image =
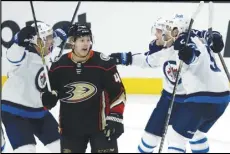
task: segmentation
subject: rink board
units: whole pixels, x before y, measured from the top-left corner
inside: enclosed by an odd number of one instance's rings
[[[93,50],[101,52],[107,55],[118,52],[126,52],[131,51],[133,54],[138,53],[143,53],[149,50],[149,43],[154,37],[151,32],[151,29],[155,21],[161,16],[165,17],[169,17],[175,13],[182,14],[189,17],[197,7],[199,3],[186,3],[180,2],[173,3],[156,1],[156,2],[83,2],[76,16],[75,22],[80,22],[90,24],[94,37]],[[4,1],[2,4],[2,28],[1,32],[2,36],[2,75],[6,76],[10,66],[7,62],[6,55],[6,51],[9,47],[14,35],[26,25],[30,25],[33,21],[32,14],[27,11],[31,10],[29,2],[8,2]],[[162,67],[152,69],[152,68],[144,69],[140,66],[117,66],[120,75],[122,79],[128,94],[160,94],[162,87],[162,79],[165,75],[163,71]],[[36,15],[38,19],[52,26],[54,29],[63,27],[70,20],[77,5],[77,2],[52,2],[38,1],[33,3],[36,7]],[[214,5],[213,24],[213,30],[217,30],[222,34],[225,46],[222,52],[227,67],[230,73],[230,14],[222,10],[229,10],[230,7],[230,3],[215,3]],[[203,8],[198,15],[193,25],[193,29],[208,30],[208,3],[205,3]],[[217,55],[215,59],[219,67],[222,65]],[[7,79],[3,76],[2,80],[3,82]],[[63,10],[61,14],[60,11],[61,7]],[[57,52],[60,50],[56,50],[51,53]],[[156,12],[161,12],[160,15]],[[53,7],[52,11],[49,10]]]
[[[162,89],[162,79],[158,78],[122,78],[123,83],[126,89],[127,94],[160,94],[160,93]],[[2,86],[8,77],[4,76],[2,78]]]

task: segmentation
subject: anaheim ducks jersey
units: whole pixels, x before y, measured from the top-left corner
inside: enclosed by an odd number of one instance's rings
[[[85,134],[97,132],[105,128],[105,119],[107,115],[111,112],[116,113],[123,114],[126,100],[125,90],[118,72],[116,67],[110,59],[101,53],[91,50],[89,58],[86,62],[80,63],[81,62],[76,63],[71,59],[72,55],[72,52],[66,54],[62,56],[60,60],[52,64],[50,69],[49,74],[51,85],[52,90],[56,90],[60,101],[60,115],[59,120],[61,132],[63,135],[67,135],[72,136],[73,134],[77,135],[81,134]]]

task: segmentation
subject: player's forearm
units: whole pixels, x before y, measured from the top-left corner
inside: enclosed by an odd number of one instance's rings
[[[134,54],[132,57],[133,62],[132,63],[133,66],[137,66],[143,68],[154,68],[160,66],[159,64],[156,56],[152,54],[153,55],[147,55],[147,56],[143,54]]]

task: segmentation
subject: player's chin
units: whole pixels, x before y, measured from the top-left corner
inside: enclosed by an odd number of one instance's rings
[[[90,50],[81,50],[81,52],[79,52],[79,55],[82,57],[84,57],[88,55],[89,51]]]

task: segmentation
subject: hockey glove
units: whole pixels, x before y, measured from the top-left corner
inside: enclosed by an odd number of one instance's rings
[[[36,34],[36,31],[34,27],[30,26],[27,26],[23,28],[22,27],[21,31],[20,31],[16,34],[14,38],[14,42],[18,44],[19,46],[26,47],[28,46],[32,39]]]
[[[125,65],[127,66],[132,64],[132,56],[131,52],[125,53],[126,52],[122,53],[113,53],[109,56],[115,60],[115,64],[118,65],[118,64]]]
[[[184,61],[185,63],[189,65],[192,61],[194,57],[194,53],[193,49],[189,46],[187,46],[183,45],[179,51],[178,55],[180,60]]]
[[[123,116],[120,114],[114,113],[110,113],[106,118],[106,124],[107,124],[104,131],[105,134],[108,139],[108,140],[113,139],[118,139],[122,134],[123,132],[124,134]]]
[[[42,100],[43,106],[47,108],[47,109],[51,109],[56,105],[58,100],[57,93],[54,91],[50,92],[49,91],[42,93]]]
[[[217,53],[221,52],[224,46],[224,44],[221,34],[217,32],[213,32],[213,42],[210,46],[210,47],[213,51],[213,52]]]

